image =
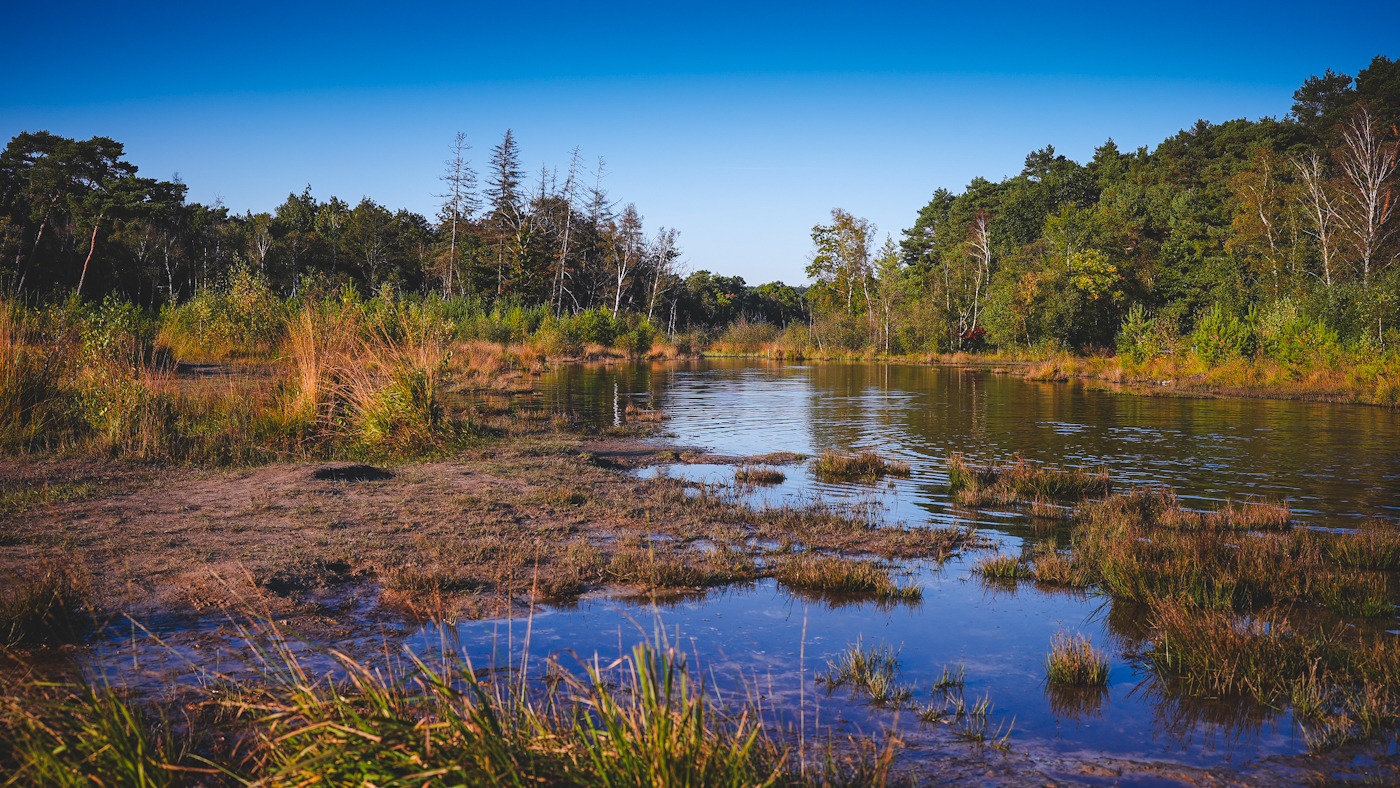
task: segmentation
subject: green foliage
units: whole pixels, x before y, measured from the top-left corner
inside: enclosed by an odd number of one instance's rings
[[[12,784],[80,788],[92,786],[117,785],[133,788],[165,788],[184,784],[185,780],[178,771],[166,767],[180,761],[168,724],[150,718],[140,707],[120,697],[113,689],[85,686],[67,691],[36,693],[22,699],[6,698],[10,707],[0,710],[0,733],[8,733],[6,744],[0,744],[0,766],[8,762],[14,769]]]
[[[185,358],[236,356],[257,352],[266,353],[278,347],[284,334],[289,313],[288,305],[274,294],[265,277],[245,264],[232,270],[223,285],[203,288],[196,297],[180,305],[167,307],[162,317],[164,328],[162,339]]]
[[[1155,343],[1154,320],[1146,317],[1146,312],[1141,304],[1134,304],[1128,311],[1119,331],[1116,342],[1117,350],[1120,356],[1134,363],[1139,363],[1158,356],[1158,350]]]
[[[1231,359],[1243,357],[1252,354],[1255,346],[1255,325],[1258,313],[1253,309],[1242,319],[1235,315],[1228,314],[1217,302],[1207,309],[1199,318],[1191,338],[1191,351],[1204,362],[1213,365]]]

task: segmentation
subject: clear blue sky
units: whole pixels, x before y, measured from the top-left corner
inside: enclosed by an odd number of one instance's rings
[[[677,226],[688,267],[742,275],[750,282],[803,280],[811,227],[837,205],[869,219],[897,238],[936,187],[960,189],[976,174],[997,179],[1019,172],[1025,153],[1048,144],[1081,161],[1110,136],[1124,149],[1153,145],[1195,121],[1285,114],[1300,81],[1329,67],[1354,74],[1377,54],[1400,57],[1400,2],[1356,3],[1343,14],[1320,3],[1031,4],[1027,3],[696,3],[204,4],[31,4],[7,12],[6,48],[0,50],[0,134],[43,129],[71,137],[110,136],[127,144],[128,157],[145,175],[184,178],[193,201],[221,200],[237,212],[268,210],[309,183],[317,196],[375,200],[433,215],[441,165],[454,132],[466,131],[479,166],[507,126],[515,129],[528,167],[566,166],[571,149],[607,158],[611,196],[636,203],[650,227]]]

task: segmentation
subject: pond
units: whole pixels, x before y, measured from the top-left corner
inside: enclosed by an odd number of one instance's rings
[[[547,407],[574,413],[603,427],[624,421],[628,404],[668,414],[663,442],[731,456],[869,448],[911,464],[911,475],[876,486],[819,482],[801,465],[786,466],[784,483],[756,494],[775,502],[785,498],[878,501],[887,520],[976,526],[1013,553],[1036,534],[1022,512],[961,509],[949,496],[944,460],[955,451],[983,463],[1021,454],[1034,461],[1107,469],[1118,482],[1173,485],[1186,506],[1205,510],[1228,500],[1287,500],[1299,524],[1320,528],[1349,527],[1368,517],[1400,517],[1400,414],[1379,408],[1287,401],[1146,397],[971,369],[862,363],[813,365],[721,359],[684,363],[562,368],[545,377],[541,391]],[[576,608],[535,615],[531,643],[543,653],[555,647],[610,657],[663,627],[718,675],[756,680],[787,709],[866,731],[896,728],[913,741],[947,735],[911,715],[872,707],[839,691],[829,695],[814,682],[829,658],[856,641],[898,648],[904,678],[925,701],[944,666],[965,665],[964,700],[991,699],[991,729],[1013,722],[1012,745],[1055,754],[1101,754],[1207,766],[1308,749],[1288,713],[1241,702],[1187,700],[1168,690],[1133,655],[1142,646],[1142,612],[1102,596],[1045,589],[1033,584],[989,585],[968,572],[976,553],[943,564],[906,567],[925,594],[918,606],[835,605],[796,597],[769,580],[659,607],[616,599],[586,599]],[[1081,632],[1109,651],[1113,670],[1107,693],[1071,697],[1045,686],[1043,661],[1052,636],[1059,631]],[[680,465],[644,470],[713,483],[733,483],[730,465]],[[478,622],[458,627],[454,634],[476,652],[501,639],[500,623]],[[1393,619],[1363,625],[1396,630]]]
[[[1232,766],[1308,751],[1308,742],[1287,711],[1241,701],[1188,699],[1164,686],[1139,658],[1146,637],[1143,610],[1092,593],[986,582],[970,571],[984,550],[942,562],[906,562],[898,570],[924,593],[917,604],[882,604],[795,594],[771,580],[653,599],[590,594],[567,606],[537,605],[529,617],[385,629],[385,635],[424,655],[446,647],[466,653],[476,665],[517,665],[526,652],[534,668],[553,655],[566,667],[626,655],[636,643],[661,639],[679,647],[731,698],[761,702],[772,722],[811,734],[823,729],[864,737],[897,730],[910,759],[967,749],[968,733],[1002,737],[1018,752],[1071,759],[1108,757],[1205,767]],[[1042,537],[1022,511],[958,506],[949,494],[944,461],[955,451],[980,464],[1021,454],[1033,461],[1108,470],[1119,484],[1171,484],[1189,507],[1207,509],[1229,500],[1286,500],[1303,527],[1348,528],[1367,518],[1400,519],[1400,413],[1377,408],[1298,402],[1134,396],[1070,383],[1040,383],[984,370],[866,363],[812,365],[720,359],[698,361],[562,367],[543,375],[532,403],[606,428],[626,421],[628,406],[666,413],[662,434],[648,440],[725,457],[870,448],[911,465],[910,475],[875,485],[817,481],[802,463],[784,465],[785,481],[750,493],[758,504],[816,500],[860,504],[886,522],[974,526],[1007,553]],[[895,649],[914,704],[986,709],[984,718],[950,715],[928,722],[910,708],[890,709],[818,683],[830,659],[856,643]],[[1111,681],[1103,692],[1069,692],[1046,685],[1044,659],[1053,636],[1062,632],[1083,634],[1110,655]],[[139,647],[134,629],[118,651],[94,656],[94,663],[123,664],[198,661],[191,651],[159,643]],[[733,483],[734,465],[679,462],[640,470],[726,486]],[[964,675],[962,687],[941,691],[932,688],[945,671]],[[1400,629],[1392,618],[1353,623],[1382,634]],[[362,598],[336,603],[369,610],[376,604],[372,588]]]

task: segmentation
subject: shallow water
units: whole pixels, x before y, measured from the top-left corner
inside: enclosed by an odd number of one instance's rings
[[[1022,513],[961,509],[948,496],[943,460],[954,451],[980,463],[1021,453],[1033,460],[1108,469],[1118,481],[1170,483],[1188,505],[1206,508],[1219,501],[1259,497],[1287,500],[1300,520],[1315,527],[1347,527],[1363,517],[1400,517],[1400,414],[1384,409],[1290,402],[1146,398],[969,370],[870,364],[789,365],[758,361],[716,361],[564,368],[543,376],[538,395],[544,406],[608,426],[625,421],[629,403],[668,414],[660,441],[731,456],[870,447],[911,464],[912,476],[875,485],[827,483],[813,479],[803,463],[785,466],[786,481],[749,492],[757,503],[818,498],[876,508],[887,522],[974,524],[1010,552],[1035,535]],[[904,568],[925,593],[921,604],[893,606],[797,595],[768,580],[659,601],[588,596],[569,608],[537,607],[531,619],[485,621],[384,631],[382,640],[427,655],[445,646],[467,654],[476,665],[518,665],[527,637],[532,667],[551,654],[567,668],[596,655],[605,662],[662,633],[732,693],[761,700],[783,724],[815,730],[818,724],[857,733],[896,729],[911,742],[951,743],[953,726],[921,723],[913,712],[875,707],[839,689],[829,694],[816,681],[827,660],[857,641],[895,646],[916,703],[933,700],[928,689],[945,666],[966,665],[965,703],[990,698],[989,730],[1011,730],[1009,742],[1017,750],[1068,756],[1140,758],[1209,766],[1307,750],[1289,714],[1244,703],[1190,701],[1168,692],[1132,655],[1141,645],[1141,611],[1097,595],[986,583],[968,573],[975,553],[939,565],[915,562]],[[1105,693],[1072,695],[1046,687],[1042,662],[1053,634],[1065,630],[1083,633],[1110,655],[1113,677]],[[113,672],[138,661],[147,669],[209,663],[192,645],[159,645],[134,633],[112,635],[93,658]],[[644,469],[709,483],[732,484],[733,465],[674,465]],[[340,605],[374,606],[373,594]],[[1364,626],[1396,630],[1393,619]],[[176,621],[156,634],[189,628]]]
[[[943,460],[954,451],[982,463],[1021,453],[1031,460],[1109,470],[1118,482],[1170,484],[1188,507],[1209,508],[1225,500],[1286,499],[1300,522],[1317,527],[1348,527],[1367,517],[1400,517],[1400,414],[1378,408],[1295,402],[1140,397],[1067,384],[1037,383],[985,371],[881,364],[796,365],[753,360],[708,360],[700,362],[561,369],[541,381],[544,404],[606,426],[625,421],[627,404],[666,412],[664,441],[732,456],[786,451],[807,454],[869,447],[911,464],[912,476],[875,485],[818,482],[802,464],[784,466],[785,482],[752,491],[759,503],[819,497],[831,501],[880,502],[887,521],[975,524],[1011,552],[1034,535],[1020,512],[961,509],[949,499]],[[917,607],[838,606],[795,597],[770,581],[659,609],[621,600],[596,600],[536,618],[532,642],[542,650],[565,647],[612,657],[662,623],[719,673],[760,675],[790,709],[844,718],[865,729],[898,727],[908,735],[939,735],[939,726],[922,726],[912,713],[870,708],[838,691],[829,699],[812,681],[827,659],[859,639],[898,646],[906,682],[927,688],[947,664],[966,664],[965,699],[992,697],[992,727],[1015,718],[1011,744],[1049,753],[1156,758],[1198,765],[1242,762],[1268,754],[1305,752],[1306,744],[1288,714],[1243,703],[1187,701],[1166,690],[1130,656],[1140,645],[1141,612],[1099,596],[1042,589],[1029,582],[1006,588],[987,584],[967,572],[975,556],[911,568],[925,598]],[[1047,689],[1042,662],[1053,633],[1079,631],[1110,652],[1113,679],[1103,695],[1069,696]],[[679,464],[643,470],[710,483],[733,483],[733,466]],[[472,623],[455,631],[473,651],[498,633],[496,624]],[[798,681],[804,619],[806,627],[804,684]],[[1394,620],[1364,626],[1396,629]]]

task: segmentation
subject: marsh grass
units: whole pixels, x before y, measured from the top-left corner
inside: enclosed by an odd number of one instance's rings
[[[674,553],[663,547],[622,547],[613,553],[606,566],[605,574],[609,580],[650,589],[670,589],[703,588],[756,579],[760,573],[752,557],[723,549],[701,555]]]
[[[889,566],[878,562],[841,557],[830,557],[802,554],[778,560],[772,570],[772,575],[785,585],[798,589],[840,594],[869,595],[881,599],[910,603],[922,601],[922,589],[916,585],[900,585],[893,580]]]
[[[911,466],[907,463],[886,459],[874,451],[863,451],[855,453],[844,453],[829,449],[811,462],[811,468],[814,475],[821,479],[836,481],[876,481],[888,475],[907,479],[911,474]]]
[[[778,468],[745,464],[735,469],[735,481],[741,484],[760,485],[772,485],[779,484],[786,480],[786,475]]]
[[[1089,639],[1082,636],[1059,632],[1052,637],[1051,646],[1045,660],[1047,680],[1051,683],[1077,687],[1106,686],[1109,679],[1109,664],[1104,654],[1093,647]]]
[[[1400,687],[1400,645],[1392,635],[1362,635],[1345,626],[1300,628],[1291,623],[1283,610],[1275,609],[1249,615],[1199,608],[1171,600],[1153,604],[1149,620],[1154,642],[1146,654],[1159,671],[1172,678],[1189,694],[1207,696],[1246,695],[1266,702],[1295,701],[1302,713],[1331,706],[1358,692],[1372,693],[1370,704],[1385,721],[1394,724],[1396,707],[1395,687]]]
[[[900,667],[897,650],[885,643],[866,648],[859,640],[834,658],[827,661],[827,670],[817,677],[817,682],[826,686],[830,689],[848,687],[867,696],[871,701],[880,704],[901,704],[912,698],[912,688],[899,683]]]
[[[4,582],[0,590],[0,646],[14,648],[57,645],[75,640],[80,636],[85,619],[88,593],[86,580],[71,562],[47,561],[28,568],[24,576],[0,575]]]
[[[1210,513],[1182,510],[1170,489],[1145,487],[1079,507],[1074,528],[1072,564],[1085,584],[1094,584],[1118,598],[1144,602],[1176,598],[1203,607],[1244,610],[1288,601],[1304,601],[1325,605],[1346,614],[1376,616],[1391,612],[1387,575],[1361,571],[1339,571],[1339,557],[1345,566],[1387,564],[1394,543],[1385,533],[1363,532],[1336,534],[1296,530],[1282,535],[1265,532],[1288,527],[1288,507],[1265,502],[1226,505]]]
[[[256,679],[217,682],[191,691],[181,706],[195,717],[179,725],[109,691],[37,685],[6,693],[0,708],[0,727],[8,742],[0,747],[0,764],[9,768],[13,784],[116,785],[150,788],[189,784],[328,785],[498,785],[623,786],[680,785],[725,787],[807,784],[790,764],[787,747],[764,732],[756,707],[730,707],[690,668],[681,652],[661,643],[640,645],[610,666],[594,662],[575,674],[552,662],[543,686],[505,676],[484,681],[470,663],[449,658],[433,664],[413,656],[374,667],[332,651],[337,670],[317,675],[284,644],[260,650],[261,675]],[[842,763],[825,763],[833,775],[843,774]]]
[[[1077,468],[1065,469],[1029,463],[1021,454],[1016,454],[1009,463],[980,466],[969,463],[961,453],[950,454],[946,464],[950,489],[964,505],[976,507],[995,502],[1006,504],[1031,504],[1044,513],[1051,501],[1075,501],[1098,496],[1105,496],[1112,492],[1112,482],[1106,470],[1092,472]]]
[[[1011,580],[1026,579],[1034,577],[1034,572],[1017,557],[1003,554],[997,554],[983,559],[973,566],[973,572],[986,578],[998,580]]]

